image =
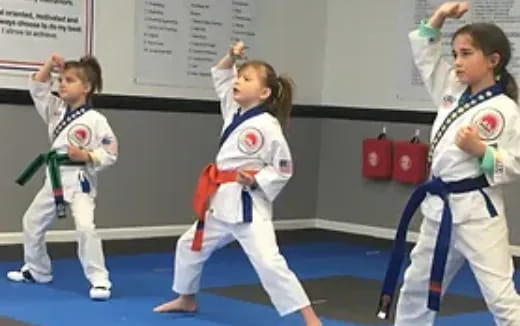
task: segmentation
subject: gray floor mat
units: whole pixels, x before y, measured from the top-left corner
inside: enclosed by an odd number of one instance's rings
[[[317,312],[321,316],[334,319],[373,325],[384,325],[390,323],[379,320],[375,316],[378,299],[381,288],[381,281],[345,276],[329,277],[329,278],[306,280],[302,282]],[[205,292],[250,302],[271,305],[269,299],[260,284],[203,289]],[[444,299],[441,305],[440,316],[446,316],[487,310],[484,300],[457,295],[448,294]]]

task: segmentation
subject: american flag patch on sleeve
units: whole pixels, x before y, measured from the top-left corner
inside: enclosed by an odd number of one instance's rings
[[[115,138],[108,136],[107,136],[103,138],[101,142],[103,146],[103,147],[108,153],[115,154],[118,152],[118,146],[117,141]]]
[[[279,171],[282,173],[288,174],[292,173],[292,163],[291,161],[286,159],[283,159],[279,161]]]

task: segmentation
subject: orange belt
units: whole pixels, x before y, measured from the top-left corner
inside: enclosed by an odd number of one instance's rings
[[[215,163],[211,163],[204,167],[199,177],[193,199],[193,208],[196,214],[198,221],[195,235],[191,249],[194,251],[200,251],[202,247],[205,215],[208,208],[210,197],[215,194],[220,184],[232,182],[237,182],[238,170],[219,171]],[[243,171],[248,174],[253,175],[258,171],[250,170]]]

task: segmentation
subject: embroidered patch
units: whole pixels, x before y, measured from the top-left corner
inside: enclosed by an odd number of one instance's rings
[[[291,161],[286,159],[283,159],[279,161],[279,170],[281,173],[290,174],[292,173],[292,163]]]
[[[377,153],[375,152],[370,152],[368,155],[368,162],[371,167],[376,167],[379,163],[379,158]]]
[[[408,155],[404,155],[400,157],[399,161],[399,165],[403,171],[407,171],[411,169],[412,165],[412,161],[410,157]]]
[[[456,100],[457,99],[453,96],[451,95],[445,95],[442,99],[442,104],[443,108],[448,108],[452,107]]]
[[[92,134],[91,129],[87,126],[83,124],[76,124],[71,127],[70,128],[68,132],[68,140],[70,144],[76,146],[81,147],[85,147],[89,145],[91,140]]]
[[[239,134],[239,138],[238,145],[239,149],[244,153],[249,154],[253,154],[259,151],[262,147],[264,143],[264,137],[262,133],[258,129],[254,128],[247,128]]]
[[[490,141],[495,140],[502,134],[504,128],[505,122],[504,116],[501,112],[496,109],[492,108],[485,108],[480,110],[474,115],[472,119],[472,123],[477,129],[481,138],[486,141]]]
[[[82,107],[77,109],[72,112],[67,113],[66,111],[65,114],[63,118],[58,124],[55,128],[52,135],[52,142],[60,135],[63,130],[64,130],[72,123],[78,118],[82,116],[85,113],[89,111],[89,107],[85,106]]]
[[[102,145],[105,150],[106,151],[111,154],[116,154],[118,151],[118,145],[117,141],[114,137],[110,136],[105,136],[101,141],[101,143]]]

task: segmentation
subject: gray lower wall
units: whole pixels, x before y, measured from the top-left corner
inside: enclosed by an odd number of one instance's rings
[[[113,110],[101,110],[107,117],[120,141],[120,158],[118,164],[100,174],[100,191],[97,202],[96,223],[98,227],[107,228],[185,224],[192,222],[191,197],[195,183],[201,168],[215,157],[221,125],[220,116],[213,114],[174,113]],[[0,182],[0,202],[2,206],[2,217],[0,221],[0,232],[17,232],[21,230],[22,215],[41,185],[42,176],[35,177],[25,188],[14,184],[15,177],[36,154],[48,149],[45,125],[31,106],[0,106],[0,155],[2,167]],[[317,174],[319,162],[320,122],[315,120],[295,118],[289,123],[288,136],[298,172],[277,201],[274,213],[278,219],[311,218],[315,215]],[[54,223],[54,229],[73,228],[71,219]]]
[[[108,118],[120,141],[120,159],[117,165],[102,173],[96,218],[97,226],[105,228],[186,224],[193,222],[190,205],[193,188],[201,167],[213,158],[216,151],[221,120],[217,114],[176,113],[112,110],[101,110]],[[387,125],[389,136],[395,139],[409,139],[417,127],[421,130],[422,139],[427,139],[430,127],[426,125],[356,121],[331,119],[293,118],[288,126],[288,138],[294,158],[295,175],[274,206],[276,219],[317,218],[387,228],[394,228],[412,187],[389,181],[374,181],[361,178],[361,143],[364,138],[378,135],[383,125]],[[0,232],[17,232],[21,230],[21,217],[41,184],[41,175],[22,188],[14,184],[13,180],[26,164],[38,153],[48,148],[45,127],[34,110],[28,106],[0,106],[0,156],[2,166],[0,182],[0,202],[2,206],[2,217],[0,221]],[[520,238],[515,231],[520,230],[520,202],[516,199],[520,191],[520,184],[506,187],[506,198],[512,243],[520,246]],[[55,222],[54,229],[69,229],[73,227],[70,219]],[[416,230],[420,221],[419,215],[413,223],[412,229]]]
[[[383,125],[387,126],[389,137],[395,139],[410,139],[417,128],[421,130],[421,139],[427,140],[429,136],[430,126],[422,125],[324,119],[322,123],[322,133],[321,137],[317,208],[316,216],[328,220],[388,228],[395,228],[403,208],[413,187],[406,185],[402,185],[392,181],[375,181],[362,178],[361,171],[361,144],[364,138],[377,136],[380,132]],[[520,238],[518,230],[520,231],[520,202],[517,197],[520,192],[520,184],[507,186],[505,191],[508,222],[510,227],[510,236],[512,244],[520,246]],[[421,218],[420,213],[414,220],[411,229],[417,231]]]
[[[317,217],[325,219],[381,227],[394,228],[399,218],[401,209],[413,187],[390,181],[364,179],[361,174],[362,168],[361,145],[364,138],[377,136],[381,131],[383,126],[387,126],[388,137],[395,139],[410,139],[417,128],[421,129],[421,139],[427,139],[429,130],[428,126],[416,125],[327,119],[322,121],[322,136],[320,150],[320,165],[318,189]]]

